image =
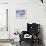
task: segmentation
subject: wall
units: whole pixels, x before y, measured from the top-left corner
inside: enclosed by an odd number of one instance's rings
[[[0,0],[0,3],[8,3],[8,0]]]

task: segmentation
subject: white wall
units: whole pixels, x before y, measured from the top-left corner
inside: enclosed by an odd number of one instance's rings
[[[0,0],[0,3],[8,3],[8,0]]]

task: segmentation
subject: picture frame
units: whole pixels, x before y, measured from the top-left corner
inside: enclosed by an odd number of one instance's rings
[[[16,18],[19,19],[26,19],[27,18],[26,11],[27,10],[21,9],[20,10],[16,10]]]

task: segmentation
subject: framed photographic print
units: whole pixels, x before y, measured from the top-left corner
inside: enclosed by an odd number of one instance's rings
[[[22,10],[16,10],[16,18],[22,19],[26,18],[26,10],[20,9]]]

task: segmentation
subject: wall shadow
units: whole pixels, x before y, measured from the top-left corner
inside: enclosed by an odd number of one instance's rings
[[[44,28],[41,24],[40,26],[40,35],[39,36],[41,40],[42,46],[45,46],[44,43],[43,31],[44,31],[43,28]]]

